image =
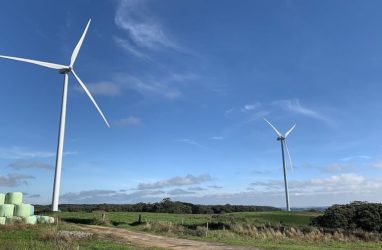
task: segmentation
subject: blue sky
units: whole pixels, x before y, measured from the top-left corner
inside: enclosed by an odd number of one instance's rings
[[[382,172],[381,121],[382,114],[380,94],[382,90],[382,17],[379,12],[382,6],[379,1],[242,1],[134,1],[123,1],[68,1],[63,5],[47,1],[20,1],[4,2],[0,11],[0,54],[29,58],[63,64],[69,63],[71,53],[82,33],[88,19],[92,17],[92,23],[75,65],[76,71],[92,92],[112,126],[109,130],[89,100],[74,80],[70,77],[61,192],[61,203],[127,203],[159,201],[163,198],[207,204],[223,204],[227,203],[284,206],[284,197],[280,150],[275,134],[263,120],[264,116],[284,132],[297,122],[297,127],[287,140],[294,164],[294,171],[288,168],[291,206],[319,206],[358,200],[381,202]],[[17,190],[24,191],[29,202],[48,204],[51,198],[63,77],[53,70],[2,59],[0,63],[0,111],[1,115],[0,144],[0,190],[5,192]]]

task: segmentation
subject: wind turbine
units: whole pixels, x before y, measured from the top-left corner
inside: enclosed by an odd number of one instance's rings
[[[290,167],[293,169],[292,161],[286,141],[285,141],[288,135],[293,131],[296,126],[296,124],[293,125],[285,134],[286,135],[281,134],[269,121],[264,118],[264,119],[271,127],[276,133],[278,137],[277,136],[277,140],[279,140],[281,144],[282,159],[284,178],[285,191],[286,199],[286,207],[287,211],[290,211],[289,194],[288,189],[287,174],[286,169],[286,165],[284,153],[284,145],[287,152],[289,159],[290,163]]]
[[[41,66],[58,70],[60,74],[64,74],[64,82],[62,98],[61,115],[60,119],[59,132],[56,160],[55,172],[54,185],[52,199],[52,211],[58,211],[58,207],[60,188],[61,176],[61,172],[63,152],[64,136],[65,131],[66,111],[67,100],[68,82],[68,74],[71,73],[78,82],[90,99],[102,117],[108,127],[110,128],[110,126],[104,115],[86,86],[74,71],[73,66],[77,57],[85,37],[91,21],[90,19],[79,41],[73,51],[70,62],[69,66],[46,62],[16,57],[4,56],[0,55],[1,58],[25,62]]]

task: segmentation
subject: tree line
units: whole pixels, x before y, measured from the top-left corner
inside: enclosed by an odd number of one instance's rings
[[[267,211],[277,211],[281,209],[269,206],[232,205],[228,204],[224,205],[205,205],[188,203],[176,201],[173,201],[169,198],[164,198],[161,202],[151,203],[123,204],[61,204],[59,207],[60,211],[65,212],[91,212],[95,211],[118,212],[142,212],[165,213],[188,214],[218,214],[236,212],[244,212]],[[51,205],[35,205],[35,211],[38,213],[51,211]]]

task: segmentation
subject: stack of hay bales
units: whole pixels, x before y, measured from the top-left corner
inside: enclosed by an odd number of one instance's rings
[[[15,222],[23,222],[27,224],[46,223],[46,224],[50,223],[54,223],[54,218],[46,216],[38,216],[34,215],[34,206],[29,204],[22,203],[22,192],[11,192],[13,193],[1,194],[0,192],[0,225],[8,224],[12,224]]]

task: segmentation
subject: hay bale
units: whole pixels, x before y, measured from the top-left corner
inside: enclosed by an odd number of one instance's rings
[[[37,222],[40,224],[53,224],[54,222],[54,218],[49,216],[37,216]]]
[[[6,217],[0,217],[0,225],[5,225],[6,221]]]
[[[29,224],[35,225],[37,222],[37,218],[34,214],[33,216],[29,216],[22,219],[24,223]]]
[[[5,202],[5,194],[1,193],[0,194],[0,204],[4,204]]]
[[[10,224],[14,224],[16,222],[22,222],[22,218],[20,217],[14,216],[12,217],[6,217],[6,221],[5,221],[7,225]]]
[[[14,214],[14,205],[12,204],[0,204],[0,216],[3,217],[12,217]]]
[[[19,204],[15,205],[15,210],[14,215],[20,217],[24,218],[30,216],[31,214],[31,205],[29,204]]]
[[[33,216],[34,214],[34,206],[32,205],[30,205],[30,216]]]
[[[22,193],[20,192],[9,192],[11,193],[7,193],[5,199],[5,204],[21,204],[22,202]]]

